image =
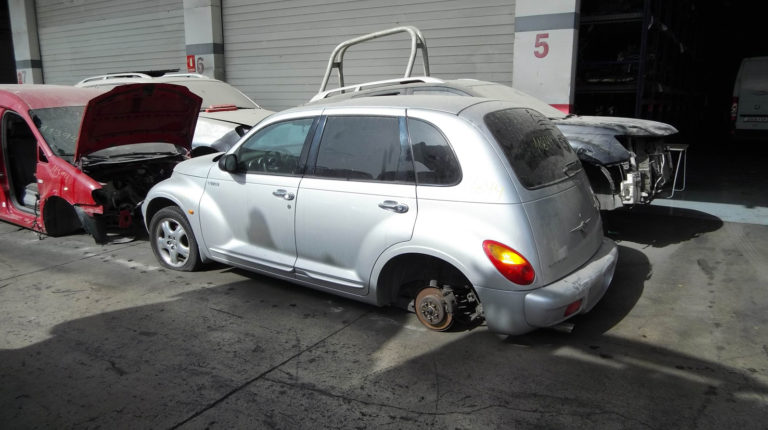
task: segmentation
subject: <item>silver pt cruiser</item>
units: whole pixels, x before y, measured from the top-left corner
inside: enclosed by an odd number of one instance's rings
[[[560,323],[595,306],[611,283],[617,259],[616,244],[604,238],[597,204],[577,156],[557,128],[539,112],[515,103],[470,97],[394,96],[356,99],[290,109],[263,120],[226,153],[206,155],[177,164],[171,177],[153,187],[142,206],[154,253],[162,265],[175,270],[194,270],[207,261],[220,262],[380,306],[397,305],[413,310],[422,323],[433,330],[446,330],[455,322],[476,323],[484,319],[491,330],[507,334],[520,334]]]

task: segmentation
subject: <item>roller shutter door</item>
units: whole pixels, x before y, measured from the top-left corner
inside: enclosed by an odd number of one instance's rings
[[[185,48],[183,2],[179,0],[146,0],[136,1],[114,0],[83,1],[59,0],[36,0],[36,9],[44,78],[45,83],[71,85],[86,77],[101,74],[125,71],[176,69],[185,70]]]
[[[266,108],[276,110],[303,104],[317,92],[331,52],[336,45],[344,40],[364,34],[400,25],[412,25],[421,29],[427,41],[432,75],[441,78],[472,78],[493,81],[511,85],[513,55],[515,2],[508,0],[478,0],[470,2],[463,0],[356,0],[348,1],[285,0],[281,1],[223,0],[224,43],[226,79]],[[345,83],[350,84],[403,76],[409,49],[409,37],[403,34],[351,48],[345,56]],[[413,74],[421,74],[421,63],[417,62]],[[334,74],[330,82],[336,83]]]

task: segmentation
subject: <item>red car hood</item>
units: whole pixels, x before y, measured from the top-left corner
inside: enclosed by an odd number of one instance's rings
[[[196,122],[202,101],[200,97],[189,91],[186,87],[169,84],[156,84],[143,83],[119,86],[90,100],[84,111],[74,156],[75,160],[94,152],[111,147],[140,143],[157,142],[170,143],[190,150]]]

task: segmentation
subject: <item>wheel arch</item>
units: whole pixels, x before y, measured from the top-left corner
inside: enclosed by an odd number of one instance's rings
[[[427,252],[413,250],[390,257],[382,266],[375,276],[375,285],[372,286],[376,296],[376,303],[382,306],[401,303],[407,297],[413,300],[418,292],[409,290],[419,286],[418,281],[422,281],[425,287],[429,281],[434,279],[444,283],[455,285],[473,287],[470,279],[459,265],[442,256],[438,256]]]
[[[69,234],[82,228],[88,230],[78,215],[74,205],[62,197],[54,195],[46,199],[40,209],[45,233],[51,236],[61,236]]]
[[[147,203],[146,208],[144,212],[144,218],[145,228],[149,229],[149,225],[153,216],[160,210],[166,207],[170,206],[174,206],[181,207],[178,203],[171,199],[164,197],[158,197],[154,198]]]

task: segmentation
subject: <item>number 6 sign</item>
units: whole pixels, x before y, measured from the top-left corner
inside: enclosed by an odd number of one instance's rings
[[[549,33],[541,33],[536,35],[534,47],[534,53],[535,57],[539,58],[543,58],[547,56],[549,52],[549,45],[547,41],[549,37]]]

